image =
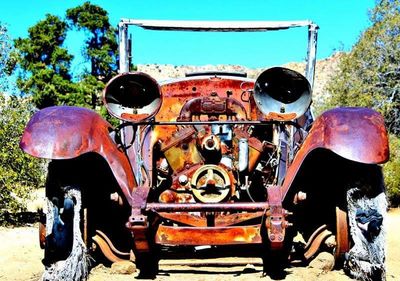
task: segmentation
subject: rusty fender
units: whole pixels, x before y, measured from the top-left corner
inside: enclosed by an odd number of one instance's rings
[[[310,152],[317,148],[322,148],[327,149],[346,159],[357,162],[368,164],[378,164],[385,163],[389,158],[389,149],[388,138],[383,118],[381,114],[369,108],[360,108],[344,107],[334,109],[327,111],[317,118],[301,148],[298,152],[287,172],[285,180],[282,186],[282,200],[283,200],[304,160]]]
[[[129,203],[132,201],[131,196],[132,191],[136,184],[135,178],[130,165],[128,158],[117,146],[113,141],[109,134],[112,127],[109,123],[104,120],[96,113],[88,109],[75,107],[63,106],[56,106],[43,109],[34,114],[28,123],[22,136],[20,143],[20,148],[25,152],[35,157],[50,159],[71,159],[90,152],[98,153],[106,160]]]

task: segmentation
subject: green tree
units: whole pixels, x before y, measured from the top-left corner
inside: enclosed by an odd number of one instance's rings
[[[400,138],[399,138],[391,134],[390,139],[390,154],[391,160],[385,164],[383,169],[388,196],[390,200],[391,206],[400,206]]]
[[[10,80],[8,73],[9,60],[12,59],[11,54],[13,50],[11,40],[8,35],[6,27],[0,22],[0,98],[0,225],[6,223],[8,218],[6,214],[23,210],[23,199],[28,198],[31,190],[35,188],[43,186],[44,176],[44,162],[38,159],[33,158],[22,152],[19,148],[19,141],[24,128],[34,109],[29,99],[23,99],[9,94],[14,92],[14,85]]]
[[[45,19],[40,21],[28,30],[29,35],[28,38],[19,38],[15,40],[15,46],[18,51],[18,64],[21,69],[17,83],[22,93],[28,94],[32,95],[32,99],[38,108],[42,108],[59,104],[65,101],[65,96],[74,91],[74,85],[71,80],[71,76],[69,70],[72,57],[68,52],[67,49],[62,46],[66,37],[67,27],[66,22],[54,15],[47,14]]]
[[[7,28],[4,24],[0,22],[0,93],[5,92],[7,92],[9,89],[8,72],[7,74],[8,65],[12,48],[12,44],[10,39],[8,35]]]
[[[90,74],[95,77],[100,81],[107,82],[112,76],[116,74],[117,68],[117,51],[118,45],[116,39],[116,29],[110,25],[107,11],[100,7],[92,4],[86,1],[83,5],[66,10],[67,18],[74,27],[85,32],[87,38],[85,42],[84,55],[91,65]]]
[[[373,108],[381,113],[384,117],[390,136],[391,159],[384,167],[385,179],[391,204],[400,205],[400,151],[399,147],[400,127],[400,0],[382,0],[377,2],[375,8],[370,12],[371,27],[362,33],[358,41],[349,53],[342,56],[339,65],[339,69],[331,79],[326,88],[330,96],[326,107],[345,106],[363,106]]]
[[[17,63],[20,69],[17,84],[22,93],[29,94],[38,108],[61,104],[83,106],[97,109],[101,103],[101,91],[109,79],[116,74],[117,66],[117,52],[116,29],[111,27],[107,13],[103,8],[86,2],[80,6],[66,10],[67,21],[56,16],[47,14],[45,19],[40,21],[28,30],[30,35],[26,38],[19,38],[15,40]],[[84,31],[86,38],[83,51],[85,60],[90,63],[90,70],[83,74],[78,81],[72,81],[71,77],[78,77],[77,73],[71,73],[70,65],[73,58],[63,46],[67,33],[72,28]]]
[[[71,26],[78,30],[83,31],[86,35],[85,45],[83,51],[84,56],[90,63],[90,70],[84,74],[82,79],[79,84],[79,90],[91,97],[91,105],[94,108],[100,104],[100,99],[101,91],[104,87],[106,82],[112,78],[117,72],[117,51],[118,45],[116,39],[116,29],[110,25],[107,11],[98,6],[94,5],[86,1],[83,5],[73,8],[67,10],[66,14]]]
[[[19,98],[15,96],[6,97],[0,94],[0,224],[4,224],[6,219],[5,214],[24,210],[23,199],[29,198],[32,190],[44,186],[45,165],[44,161],[30,156],[22,151],[19,147],[19,141],[27,122],[32,114],[34,109],[30,100],[26,98]]]
[[[400,0],[384,0],[377,2],[376,7],[372,11],[370,15],[372,26],[363,33],[351,52],[343,56],[339,66],[339,70],[334,76],[328,84],[327,89],[331,97],[327,106],[329,107],[341,105],[352,106],[362,106],[371,107],[382,113],[385,118],[388,130],[392,133],[400,137]]]

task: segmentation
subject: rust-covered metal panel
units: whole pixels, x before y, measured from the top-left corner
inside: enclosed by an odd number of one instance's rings
[[[215,75],[217,76],[206,76],[193,77],[166,82],[160,85],[163,97],[163,103],[156,117],[156,121],[176,121],[181,111],[184,104],[192,99],[197,98],[200,96],[209,97],[212,95],[219,97],[224,101],[226,98],[230,98],[229,100],[241,101],[241,105],[232,104],[230,108],[239,108],[243,107],[247,112],[250,112],[250,104],[248,100],[249,96],[248,91],[253,89],[254,85],[254,81],[250,79],[237,77],[223,77]]]
[[[201,105],[208,104],[208,100],[214,100],[214,108],[220,103],[224,108],[232,109],[236,112],[234,120],[228,120],[226,121],[247,120],[256,120],[259,112],[251,102],[249,91],[253,89],[254,85],[254,80],[237,77],[205,76],[200,76],[196,77],[190,77],[171,81],[167,81],[161,84],[161,90],[163,98],[163,102],[159,111],[155,117],[157,122],[174,122],[180,119],[180,115],[186,118],[181,118],[180,123],[190,116],[189,121],[195,121],[195,118],[201,119],[200,113],[204,111]],[[175,126],[162,125],[154,127],[153,138],[158,137],[167,144],[171,143],[169,139],[177,131]],[[193,112],[186,116],[184,108],[189,108],[195,99],[200,105],[197,109],[197,115]],[[176,136],[171,139],[176,140]],[[190,157],[197,156],[194,154]],[[203,99],[198,97],[205,97]]]
[[[46,108],[35,113],[27,125],[23,134],[20,144],[21,149],[35,157],[50,159],[69,159],[74,158],[86,153],[92,152],[100,154],[108,163],[113,173],[128,201],[131,202],[131,193],[136,184],[134,175],[131,169],[129,161],[125,154],[118,148],[109,135],[112,129],[111,125],[94,112],[88,109],[75,107],[63,106]]]
[[[159,244],[168,245],[224,245],[247,244],[255,244],[262,243],[262,238],[260,233],[261,225],[230,227],[176,227],[160,225],[155,236],[155,242]]]
[[[313,145],[318,145],[318,138],[313,137],[319,135],[324,138],[319,146],[324,147],[331,150],[344,158],[354,161],[373,164],[378,164],[386,162],[389,158],[389,150],[387,134],[383,117],[377,112],[371,109],[365,108],[338,108],[326,112],[315,122],[314,129],[310,132],[310,136],[317,142]]]
[[[245,222],[250,220],[259,219],[266,213],[264,212],[254,212],[249,213],[238,213],[230,214],[224,215],[226,214],[219,215],[215,217],[215,226],[225,227],[226,226],[231,226]],[[170,221],[178,223],[185,225],[199,227],[207,227],[207,218],[185,213],[175,213],[161,212],[157,213],[161,218],[170,220]]]
[[[169,203],[171,204],[163,203],[150,203],[146,204],[146,210],[150,211],[161,212],[217,212],[221,211],[225,212],[234,211],[243,211],[252,212],[261,211],[265,211],[269,208],[269,204],[266,202],[243,202],[239,203],[214,203],[210,204],[204,203],[195,203],[197,204],[189,203]]]
[[[346,212],[342,210],[338,207],[336,207],[336,241],[337,245],[336,246],[335,257],[338,258],[348,252],[350,248],[349,229],[348,225],[347,212]]]
[[[342,157],[354,161],[369,164],[378,164],[385,163],[389,158],[389,152],[388,137],[383,117],[377,112],[368,108],[348,108],[344,107],[330,110],[322,114],[315,122],[302,146],[296,155],[291,165],[288,169],[285,180],[282,187],[282,195],[285,196],[299,169],[303,161],[311,151],[318,148],[322,148],[330,150]]]

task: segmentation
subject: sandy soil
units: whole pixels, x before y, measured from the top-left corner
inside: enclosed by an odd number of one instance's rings
[[[30,227],[8,228],[0,228],[0,280],[5,281],[27,280],[34,281],[39,280],[43,270],[41,262],[42,252],[38,245],[38,238],[36,226]],[[229,258],[208,261],[209,264],[196,260],[185,260],[186,263],[190,262],[191,266],[183,265],[183,261],[161,261],[160,270],[157,280],[176,280],[180,281],[189,280],[193,281],[208,280],[231,280],[242,281],[258,280],[262,275],[261,261],[257,259],[236,259]],[[400,241],[400,209],[395,209],[390,211],[386,221],[387,231],[387,241],[388,245],[387,250],[387,280],[390,281],[400,280],[400,253],[399,249]],[[343,281],[348,280],[352,280],[341,271],[337,270],[326,273],[322,273],[320,269],[300,267],[293,267],[286,270],[287,274],[285,280],[300,281],[327,280],[325,281],[336,280]],[[136,273],[130,275],[112,274],[110,269],[100,265],[92,270],[89,281],[113,280],[118,281],[125,281],[134,279]],[[266,276],[263,280],[273,280]]]

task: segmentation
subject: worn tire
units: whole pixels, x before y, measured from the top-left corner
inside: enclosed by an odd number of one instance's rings
[[[348,220],[351,243],[350,250],[345,254],[344,265],[344,269],[350,276],[359,280],[369,281],[374,280],[386,280],[385,257],[385,219],[387,211],[387,202],[380,168],[377,166],[371,170],[369,175],[352,182],[348,187],[346,196]]]
[[[45,261],[52,250],[52,256],[47,262],[45,270],[42,277],[43,280],[71,280],[75,281],[86,280],[89,272],[89,268],[90,260],[86,246],[82,238],[82,234],[80,225],[81,217],[81,208],[82,204],[81,195],[79,188],[69,186],[61,189],[64,191],[64,210],[66,201],[73,201],[72,211],[73,213],[72,222],[68,222],[68,224],[72,223],[72,232],[63,232],[56,234],[53,232],[57,231],[57,220],[62,219],[58,212],[59,206],[54,205],[49,199],[48,201],[47,220],[46,219],[47,231],[45,250]],[[62,248],[60,241],[67,238],[72,239],[72,244],[67,248]],[[67,225],[66,220],[60,226]],[[65,234],[67,236],[72,235],[72,237],[61,237]],[[60,252],[60,246],[62,251],[67,251],[66,253]]]

